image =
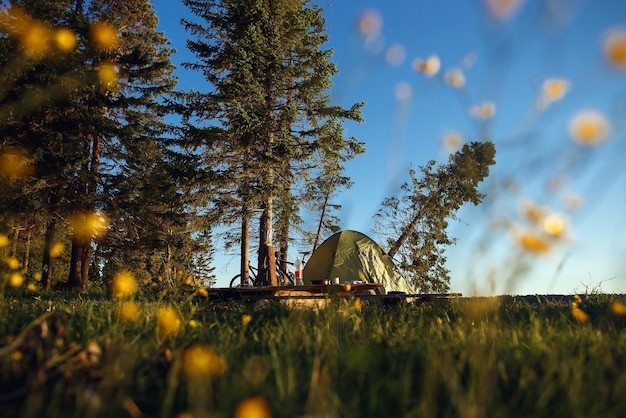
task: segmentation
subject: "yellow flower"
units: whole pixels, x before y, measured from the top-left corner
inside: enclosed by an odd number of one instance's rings
[[[464,140],[461,134],[455,131],[451,131],[446,133],[443,137],[442,142],[445,149],[450,151],[454,151],[458,150],[461,146],[463,144]]]
[[[252,320],[253,318],[252,316],[248,314],[244,314],[243,316],[242,314],[242,323],[244,327],[248,325]]]
[[[108,220],[105,214],[98,211],[94,211],[92,212],[83,212],[75,213],[70,219],[70,223],[76,236],[87,239],[100,235],[105,232],[108,226]]]
[[[547,252],[550,248],[550,243],[545,239],[531,232],[526,232],[521,234],[518,239],[519,244],[525,249],[535,253],[543,253]]]
[[[202,324],[196,320],[193,319],[188,322],[190,323],[188,323],[191,328],[195,328],[200,326]]]
[[[589,315],[577,306],[577,304],[573,303],[571,309],[571,313],[575,320],[581,323],[586,323],[589,319]]]
[[[471,116],[477,119],[489,119],[494,117],[496,110],[495,103],[487,101],[481,104],[470,107],[469,112]]]
[[[360,298],[355,298],[352,303],[352,307],[357,311],[361,311],[362,307],[362,302]]]
[[[27,286],[27,288],[30,292],[35,293],[39,290],[38,286],[37,285],[33,283],[29,283]]]
[[[200,345],[196,345],[188,348],[183,352],[182,363],[183,372],[187,378],[195,378],[218,377],[224,374],[227,368],[226,360],[219,354],[212,349],[208,347]]]
[[[54,37],[56,45],[61,51],[65,52],[69,52],[75,49],[77,42],[76,34],[72,30],[65,28],[61,28],[55,31]]]
[[[586,110],[578,113],[570,120],[568,129],[570,137],[576,142],[582,145],[594,145],[604,139],[609,134],[611,127],[609,122],[604,115],[599,112],[592,110]]]
[[[0,234],[0,248],[1,248],[5,247],[9,245],[9,239],[6,235],[2,234]]]
[[[580,304],[581,302],[582,304],[582,297],[577,294],[576,293],[573,297],[576,303]]]
[[[182,318],[174,308],[167,306],[159,309],[156,316],[157,320],[157,337],[162,340],[168,340],[176,338],[180,332],[182,327]]]
[[[24,278],[21,273],[17,272],[13,272],[9,277],[9,286],[16,288],[21,287],[24,281]]]
[[[487,8],[491,15],[497,19],[501,20],[505,20],[512,16],[522,4],[524,0],[486,0],[486,4]]]
[[[47,26],[39,22],[32,21],[26,32],[22,34],[21,43],[23,49],[26,54],[31,57],[41,57],[46,54],[49,48],[50,31]]]
[[[4,261],[5,263],[9,269],[14,270],[18,269],[20,267],[20,263],[18,259],[17,258],[12,256],[9,256],[4,259]]]
[[[463,73],[460,69],[456,68],[448,69],[444,74],[444,81],[451,86],[455,88],[460,89],[464,87],[466,83],[465,77]]]
[[[378,37],[380,33],[382,26],[383,21],[382,17],[378,11],[373,9],[369,9],[364,11],[359,17],[357,23],[357,29],[360,35],[370,39]]]
[[[626,314],[626,304],[623,303],[619,301],[614,301],[611,305],[611,309],[614,314],[621,316],[625,316]]]
[[[412,63],[412,67],[414,71],[423,73],[426,77],[432,77],[438,73],[441,67],[441,63],[439,57],[435,55],[433,55],[424,60],[425,59],[420,58],[416,58]]]
[[[42,277],[42,273],[40,272],[36,272],[35,274],[34,272],[33,279],[36,281],[41,281]]]
[[[22,178],[27,177],[34,172],[34,167],[32,163],[32,158],[24,151],[20,149],[9,149],[0,153],[0,175],[11,177],[13,176]]]
[[[622,28],[616,28],[609,31],[604,41],[603,47],[605,58],[609,65],[618,69],[626,70],[626,29]]]
[[[116,29],[110,24],[106,22],[95,22],[89,29],[89,33],[91,41],[98,47],[105,50],[111,50],[117,47],[119,41]]]
[[[260,397],[252,397],[243,400],[237,407],[234,414],[234,418],[271,418],[271,412],[269,404],[264,398]]]
[[[351,288],[351,284],[349,283],[347,283],[343,285],[343,290],[346,292],[350,292]]]
[[[209,295],[207,289],[203,288],[198,288],[197,291],[198,294],[203,297],[208,297]]]
[[[543,82],[542,87],[542,98],[548,103],[560,100],[567,92],[569,89],[569,81],[562,79],[548,79]]]
[[[135,322],[139,317],[141,313],[141,309],[137,303],[130,301],[122,302],[119,307],[118,314],[121,321],[126,322]]]
[[[62,243],[57,242],[52,244],[49,250],[49,256],[52,258],[56,258],[62,255],[65,245]]]
[[[566,226],[565,221],[561,215],[555,214],[551,214],[546,217],[543,222],[543,227],[546,233],[555,237],[561,237],[563,234]]]
[[[101,85],[108,87],[115,87],[117,84],[119,76],[117,68],[113,63],[102,63],[98,68],[98,78]]]
[[[111,293],[114,298],[123,298],[132,297],[137,291],[138,286],[136,279],[133,274],[127,271],[122,271],[115,275],[112,281],[111,286]]]

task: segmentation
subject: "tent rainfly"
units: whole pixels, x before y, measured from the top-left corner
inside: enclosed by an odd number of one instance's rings
[[[401,274],[391,259],[374,240],[357,231],[345,230],[336,233],[323,242],[313,253],[306,264],[303,273],[304,284],[311,284],[311,281],[339,278],[341,283],[359,281],[370,283],[381,283],[384,287],[377,290],[377,294],[393,291],[399,291],[409,294],[413,293],[412,286]]]

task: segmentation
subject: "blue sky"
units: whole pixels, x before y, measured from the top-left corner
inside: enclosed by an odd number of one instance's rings
[[[452,132],[466,142],[490,138],[495,144],[499,157],[490,177],[481,187],[489,195],[479,207],[464,207],[459,213],[461,221],[451,223],[450,232],[459,241],[447,251],[452,280],[451,290],[465,295],[561,293],[599,289],[608,292],[626,292],[626,235],[624,230],[626,135],[622,121],[626,120],[626,70],[609,66],[603,54],[603,43],[609,31],[626,27],[626,2],[614,0],[490,1],[494,4],[517,4],[508,15],[496,16],[487,2],[450,0],[372,1],[321,0],[335,63],[341,73],[335,78],[331,96],[335,103],[347,106],[363,101],[365,124],[346,124],[346,133],[366,143],[367,153],[347,164],[347,174],[353,178],[354,186],[341,194],[336,203],[342,204],[342,228],[359,230],[377,239],[372,231],[373,217],[384,198],[396,193],[411,163],[416,168],[433,159],[444,163],[452,149],[443,145],[443,138]],[[161,29],[179,52],[173,57],[176,64],[194,59],[184,45],[188,35],[178,23],[188,12],[181,3],[171,0],[154,0]],[[583,146],[572,140],[567,129],[574,115],[587,108],[603,116],[611,129],[597,145]],[[520,234],[537,232],[540,225],[525,215],[529,208],[564,221],[564,233],[546,239],[550,249],[537,254],[518,244]],[[537,101],[545,81],[552,79],[566,84],[565,95],[538,111]],[[238,257],[219,254],[217,261],[218,287],[238,271]],[[179,89],[202,89],[202,76],[178,68]],[[416,60],[437,56],[441,69],[431,77],[415,69]],[[493,117],[483,120],[470,116],[470,107],[490,103],[495,110]],[[462,72],[466,83],[458,90],[446,83],[444,75],[451,68]]]

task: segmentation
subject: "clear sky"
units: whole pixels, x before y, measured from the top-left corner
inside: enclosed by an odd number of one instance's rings
[[[496,143],[497,163],[481,190],[489,194],[481,206],[463,208],[459,213],[461,220],[450,224],[450,234],[459,240],[447,251],[452,291],[466,295],[571,293],[588,291],[626,292],[626,179],[624,167],[626,160],[626,1],[616,0],[487,0],[411,0],[377,1],[320,0],[327,23],[328,47],[334,49],[334,62],[339,70],[331,94],[334,103],[346,106],[365,101],[364,124],[346,124],[346,133],[366,143],[367,153],[348,163],[347,172],[355,184],[338,198],[343,229],[356,229],[377,239],[371,229],[374,215],[383,199],[394,194],[405,179],[408,165],[421,166],[434,159],[443,163],[460,143],[487,139]],[[184,47],[188,35],[179,23],[189,12],[177,0],[153,0],[160,25],[176,50],[175,64],[195,59]],[[238,268],[238,257],[219,255],[216,262],[217,286],[224,286]],[[203,77],[178,68],[179,89],[203,89]]]

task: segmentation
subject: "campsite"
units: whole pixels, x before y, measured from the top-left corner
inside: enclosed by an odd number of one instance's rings
[[[502,0],[469,1],[151,0],[0,0],[0,418],[384,418],[626,417],[626,308],[623,229],[625,132],[626,2],[609,0],[585,2]]]

